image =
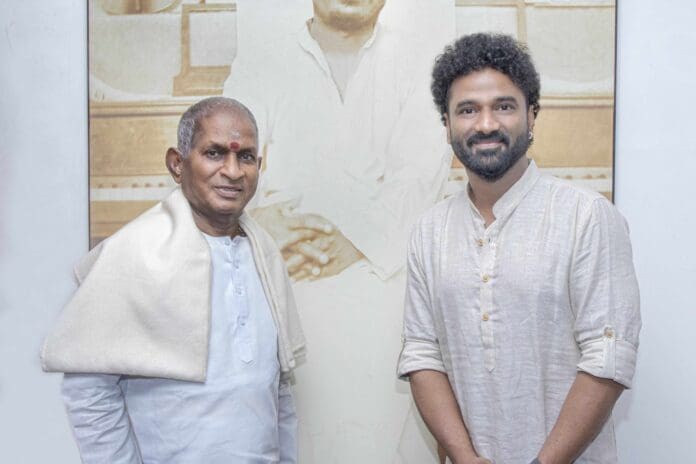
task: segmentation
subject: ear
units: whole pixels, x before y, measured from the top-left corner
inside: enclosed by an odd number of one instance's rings
[[[527,121],[528,119],[528,130],[529,132],[533,132],[534,127],[535,123],[535,118],[533,109],[530,105],[528,108]]]
[[[451,145],[451,131],[449,119],[447,112],[443,114],[445,120],[444,124],[446,128],[447,138],[447,143]]]
[[[167,151],[165,159],[166,166],[174,180],[178,184],[180,184],[182,180],[182,176],[184,159],[183,157],[177,149],[171,146]]]

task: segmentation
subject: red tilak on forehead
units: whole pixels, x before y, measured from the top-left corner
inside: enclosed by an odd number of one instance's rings
[[[238,142],[234,141],[233,140],[230,144],[230,148],[231,150],[236,152],[237,151],[240,149],[240,145]]]

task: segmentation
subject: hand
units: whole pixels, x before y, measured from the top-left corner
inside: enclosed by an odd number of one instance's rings
[[[291,278],[296,281],[308,279],[313,280],[338,274],[353,263],[364,257],[343,234],[330,222],[321,216],[313,214],[296,214],[293,210],[297,206],[296,202],[284,202],[255,209],[252,213],[255,219],[265,228],[278,244],[287,266]]]
[[[450,458],[450,462],[453,464],[492,464],[492,462],[488,459],[476,456],[470,457],[464,456],[454,459]],[[438,455],[441,464],[445,464],[446,460],[446,452],[442,446],[438,444]]]
[[[327,234],[332,232],[334,227],[330,222],[317,215],[307,214],[298,215],[293,212],[297,205],[297,201],[288,201],[254,209],[251,213],[254,218],[272,237],[276,242],[284,255],[292,252],[292,247],[299,242],[316,239],[322,233]]]
[[[452,464],[493,464],[491,460],[481,457],[476,456],[476,457],[471,458],[462,460],[452,460]]]
[[[295,258],[298,263],[288,261],[288,267],[292,277],[295,281],[306,280],[315,280],[336,275],[365,256],[336,228],[333,232],[302,243],[298,243],[295,247],[306,259],[301,263]],[[292,264],[292,272],[290,270]]]

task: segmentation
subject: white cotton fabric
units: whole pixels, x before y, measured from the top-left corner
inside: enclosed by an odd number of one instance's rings
[[[75,268],[80,286],[44,342],[41,353],[42,368],[47,371],[133,375],[202,382],[206,379],[210,324],[210,283],[211,263],[208,245],[194,222],[190,206],[180,188],[176,188],[167,198],[126,225],[91,251]],[[249,238],[257,270],[278,331],[278,356],[282,372],[287,373],[296,366],[296,359],[304,350],[304,341],[289,280],[281,254],[270,236],[247,215],[240,216],[240,224]]]
[[[234,462],[254,464],[294,463],[297,455],[296,419],[288,384],[280,382],[280,367],[277,354],[277,332],[252,255],[252,250],[248,238],[240,236],[233,238],[205,236],[212,256],[211,328],[207,376],[204,383],[168,379],[94,374],[66,374],[63,385],[63,394],[83,461],[87,463],[107,462],[180,463],[202,462],[214,464]]]
[[[640,327],[639,298],[627,225],[614,206],[598,193],[583,190],[555,178],[541,175],[532,161],[521,179],[506,192],[493,207],[495,221],[487,228],[466,191],[441,203],[426,214],[414,230],[409,248],[403,348],[398,365],[398,376],[426,368],[447,373],[477,453],[498,463],[529,462],[536,456],[557,419],[561,406],[578,370],[631,387]],[[615,463],[617,455],[611,419],[576,463]]]
[[[298,33],[266,45],[265,50],[242,51],[247,61],[236,60],[223,93],[248,105],[257,119],[265,166],[255,201],[259,207],[289,201],[295,212],[318,214],[334,224],[366,258],[333,277],[296,283],[293,287],[310,349],[306,362],[295,371],[297,383],[294,391],[300,425],[300,463],[348,463],[381,464],[394,462],[411,401],[409,388],[393,379],[393,363],[399,349],[405,279],[404,263],[409,231],[416,219],[440,197],[452,158],[446,135],[429,93],[430,58],[415,52],[412,44],[404,43],[411,34],[397,34],[380,24],[361,50],[359,63],[341,99],[320,46],[310,35],[306,25],[298,25]],[[422,5],[424,15],[441,13],[445,18],[437,31],[420,32],[419,47],[440,50],[453,33],[452,6]],[[430,454],[420,435],[419,447]]]

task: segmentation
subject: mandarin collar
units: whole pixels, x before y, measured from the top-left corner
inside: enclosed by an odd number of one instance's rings
[[[302,48],[316,60],[324,72],[329,76],[331,76],[331,72],[324,53],[318,43],[310,33],[310,29],[312,18],[309,18],[305,23],[301,29],[297,33],[298,42]],[[381,34],[382,27],[378,18],[373,31],[373,33],[360,49],[359,54],[361,55],[368,49],[372,47],[378,34]]]
[[[493,206],[493,214],[495,218],[495,223],[501,223],[512,213],[535,184],[540,177],[540,173],[538,168],[533,160],[529,160],[529,163],[524,173],[496,202]],[[475,214],[480,215],[470,196],[471,186],[467,182],[466,195],[472,210]]]

